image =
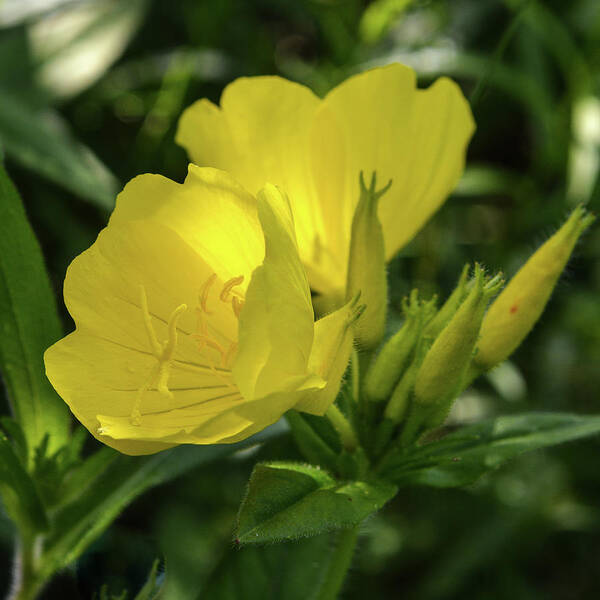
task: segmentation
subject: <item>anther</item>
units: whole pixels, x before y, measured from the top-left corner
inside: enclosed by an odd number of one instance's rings
[[[199,297],[200,305],[204,313],[209,314],[213,313],[207,309],[207,305],[208,295],[213,284],[217,278],[216,273],[213,273],[204,283],[201,288]]]
[[[229,296],[233,288],[241,284],[245,276],[241,275],[230,279],[224,283],[222,290],[220,294],[220,300],[224,302],[229,302]]]

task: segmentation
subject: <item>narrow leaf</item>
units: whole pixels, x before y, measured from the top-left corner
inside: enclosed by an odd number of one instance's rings
[[[470,484],[484,473],[498,467],[521,453],[600,433],[600,415],[582,416],[560,413],[530,413],[525,415],[503,416],[464,428],[447,436],[441,440],[408,450],[390,457],[380,469],[381,476],[401,486],[421,484],[436,487],[453,487]]]
[[[27,220],[21,201],[4,169],[0,164],[0,368],[15,416],[22,428],[28,443],[30,457],[45,435],[49,434],[48,451],[53,451],[62,446],[67,439],[70,419],[67,407],[54,391],[44,374],[43,353],[47,347],[57,340],[62,334],[54,297],[44,265],[40,247]]]
[[[40,109],[32,105],[19,95],[12,95],[3,92],[0,96],[0,142],[9,157],[31,170],[40,174],[105,210],[112,209],[119,183],[102,162],[93,154],[91,150],[73,138],[67,125],[59,114],[50,108]]]
[[[48,525],[46,514],[34,483],[26,471],[10,443],[4,435],[0,434],[0,492],[8,513],[21,528],[33,533],[45,530]]]
[[[266,463],[255,466],[249,482],[247,494],[239,510],[236,541],[243,544],[268,542],[309,536],[357,525],[365,518],[380,509],[396,492],[396,486],[380,481],[364,481],[336,482],[330,475],[316,467],[291,463]]]

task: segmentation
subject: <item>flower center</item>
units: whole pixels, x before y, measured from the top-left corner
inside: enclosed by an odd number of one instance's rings
[[[137,391],[130,417],[131,425],[140,425],[141,414],[140,409],[144,394],[154,385],[159,393],[168,399],[172,399],[173,395],[168,386],[171,365],[176,348],[178,335],[177,324],[180,316],[187,308],[187,304],[182,304],[175,308],[169,317],[167,324],[167,339],[161,343],[156,336],[148,306],[147,296],[144,286],[140,284],[140,303],[145,327],[152,352],[157,362],[142,385]],[[197,318],[196,333],[190,334],[197,342],[199,351],[203,353],[212,372],[220,379],[224,379],[223,369],[230,367],[238,346],[237,341],[231,341],[226,349],[210,332],[208,317],[214,313],[208,306],[210,292],[218,276],[213,273],[200,288],[199,303],[195,310]],[[244,303],[243,295],[234,289],[244,281],[243,275],[229,279],[224,283],[218,298],[220,302],[231,305],[234,315],[238,319]],[[218,364],[212,360],[206,349],[212,350],[218,354]]]

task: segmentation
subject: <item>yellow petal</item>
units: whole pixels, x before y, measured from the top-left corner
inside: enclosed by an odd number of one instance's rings
[[[393,181],[392,186],[380,203],[379,214],[384,231],[387,257],[391,257],[414,236],[450,193],[462,174],[466,146],[474,130],[474,124],[469,107],[457,85],[445,78],[438,79],[429,89],[416,90],[414,71],[399,64],[370,70],[349,79],[333,90],[326,96],[315,119],[312,144],[313,170],[316,187],[322,204],[327,237],[333,243],[332,250],[346,264],[348,242],[353,212],[359,197],[357,182],[361,169],[366,175],[376,170],[379,182]]]
[[[323,387],[324,381],[312,376],[302,376],[290,381],[291,390],[284,392],[276,392],[254,400],[231,401],[228,406],[223,402],[219,410],[206,410],[200,419],[195,410],[184,408],[175,409],[168,412],[144,415],[139,426],[132,428],[127,417],[118,417],[103,415],[97,415],[104,437],[109,438],[113,444],[122,439],[140,441],[159,439],[164,442],[203,444],[220,443],[232,443],[245,439],[275,422],[301,398],[310,393]]]
[[[267,183],[275,184],[288,194],[293,208],[298,242],[302,259],[314,273],[321,286],[329,287],[328,277],[320,275],[319,263],[332,259],[321,220],[321,205],[312,186],[310,147],[310,131],[313,118],[320,101],[308,88],[278,77],[239,78],[224,89],[220,108],[205,100],[200,100],[186,110],[180,119],[176,141],[186,149],[191,160],[196,164],[213,166],[229,171],[251,194],[256,194]]]
[[[156,440],[156,445],[126,442],[140,438],[133,414],[137,405],[142,418],[163,422],[167,428],[170,411],[187,409],[190,428],[203,423],[209,416],[226,411],[242,401],[227,364],[222,364],[223,353],[217,350],[236,343],[238,323],[231,306],[218,298],[219,281],[215,282],[215,290],[207,299],[207,334],[213,344],[201,343],[197,336],[199,298],[203,283],[212,275],[212,270],[195,251],[172,230],[148,221],[133,221],[111,225],[101,233],[93,246],[72,262],[65,283],[65,302],[77,326],[76,331],[48,349],[45,356],[47,374],[52,384],[80,421],[99,439],[97,415],[109,415],[126,423],[130,434],[123,442],[112,442],[101,435],[102,440],[126,453],[135,454],[159,451],[172,443],[185,441],[183,436],[165,436],[164,428],[157,426],[153,435],[143,437],[148,441]],[[161,362],[156,355],[156,344],[168,345],[167,340],[172,340],[172,356]],[[221,432],[223,437],[231,436],[248,424],[240,423]],[[157,370],[162,364],[165,377],[161,388]],[[181,309],[174,322],[174,310]]]
[[[250,399],[268,395],[282,389],[282,381],[305,374],[313,339],[314,319],[308,282],[298,254],[292,214],[287,198],[274,186],[268,185],[258,195],[258,210],[265,237],[265,258],[263,264],[255,270],[246,293],[245,304],[240,316],[239,347],[233,371],[237,383],[244,396]]]
[[[264,246],[262,233],[256,210],[256,200],[227,173],[211,168],[200,168],[190,164],[185,184],[179,184],[159,175],[147,174],[136,177],[127,184],[117,199],[116,208],[111,217],[111,225],[138,219],[149,219],[175,230],[180,237],[199,253],[223,281],[243,275],[242,290],[246,287],[252,272],[261,262],[264,254]]]
[[[361,308],[357,306],[357,299],[351,301],[338,310],[317,321],[315,325],[314,340],[308,367],[310,372],[320,376],[327,384],[321,389],[308,393],[293,407],[297,410],[322,416],[337,396],[349,360],[353,345],[353,334],[351,324],[360,316]]]

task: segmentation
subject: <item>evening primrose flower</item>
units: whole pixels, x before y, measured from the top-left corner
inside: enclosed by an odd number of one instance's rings
[[[475,128],[469,107],[458,86],[447,78],[440,78],[427,89],[416,89],[415,72],[398,63],[354,75],[320,99],[308,88],[278,77],[238,78],[224,90],[219,107],[203,98],[185,111],[180,120],[176,140],[186,149],[193,163],[227,169],[250,193],[256,193],[267,181],[276,184],[290,195],[301,257],[313,290],[340,302],[345,296],[352,220],[359,197],[358,177],[361,170],[368,177],[375,171],[381,182],[393,181],[391,187],[379,202],[378,213],[385,239],[385,256],[388,260],[410,241],[443,202],[456,184],[464,167],[466,146]]]
[[[275,187],[267,184],[255,199],[227,174],[216,169],[191,166],[183,185],[157,175],[142,175],[131,181],[117,198],[116,210],[95,243],[69,265],[64,287],[65,302],[77,329],[45,352],[48,379],[81,422],[101,441],[127,454],[150,454],[179,443],[227,443],[241,440],[271,424],[290,408],[323,415],[337,394],[352,345],[351,324],[361,310],[354,301],[315,324],[308,281],[299,258],[289,200]]]

